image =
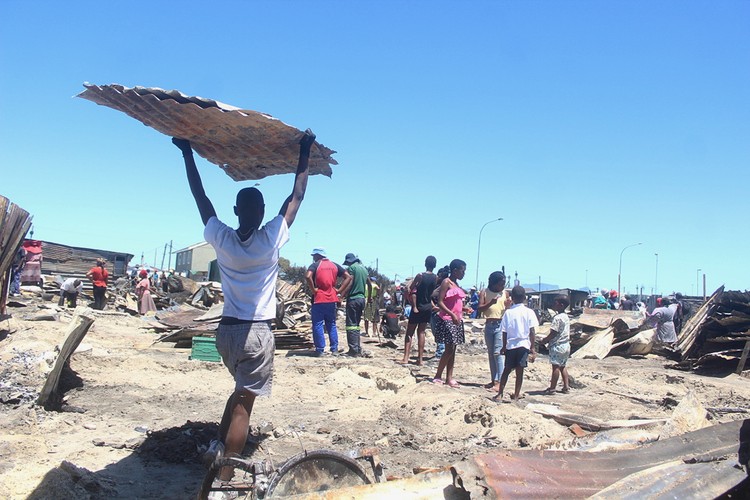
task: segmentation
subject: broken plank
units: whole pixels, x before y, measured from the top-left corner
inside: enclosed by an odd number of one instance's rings
[[[37,404],[46,408],[57,403],[58,399],[57,389],[62,371],[65,364],[78,346],[95,320],[85,314],[75,314],[66,335],[66,339],[59,353],[52,371],[50,372],[37,400]]]

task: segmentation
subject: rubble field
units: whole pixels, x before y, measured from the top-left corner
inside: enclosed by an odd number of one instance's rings
[[[571,393],[544,396],[551,370],[547,356],[541,355],[526,371],[522,401],[495,403],[484,386],[490,378],[481,320],[467,324],[467,344],[459,347],[454,377],[462,384],[458,389],[432,384],[436,363],[430,360],[435,347],[428,329],[427,361],[423,367],[398,365],[404,336],[389,344],[378,344],[378,337],[363,337],[363,347],[373,354],[370,359],[341,356],[312,357],[308,349],[276,349],[273,396],[256,400],[246,453],[278,463],[302,450],[329,449],[345,452],[366,447],[377,447],[387,478],[411,477],[416,469],[447,467],[472,455],[504,449],[583,449],[637,445],[716,423],[746,418],[750,402],[750,379],[727,371],[698,373],[673,369],[674,362],[657,355],[570,360]],[[8,307],[11,316],[0,321],[0,410],[0,497],[9,498],[194,498],[206,469],[200,459],[215,431],[234,381],[221,363],[190,360],[191,350],[163,342],[146,319],[116,311],[85,311],[95,320],[62,375],[63,411],[45,409],[34,404],[73,318],[73,311],[59,309],[47,320],[37,321],[41,299],[26,297],[22,307]],[[642,419],[659,420],[650,426],[590,433],[543,416],[545,405],[602,422]],[[695,418],[672,419],[682,401],[689,401]],[[340,320],[340,342],[345,346],[344,324]]]

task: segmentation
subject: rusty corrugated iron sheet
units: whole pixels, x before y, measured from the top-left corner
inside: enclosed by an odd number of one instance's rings
[[[736,455],[739,444],[739,431],[741,422],[736,421],[709,427],[630,450],[595,452],[528,450],[513,450],[474,456],[466,465],[460,464],[455,466],[462,477],[466,474],[482,476],[494,494],[494,498],[586,498],[633,474],[647,469],[679,460],[692,459],[696,457],[719,457]]]
[[[398,480],[294,496],[295,499],[337,500],[395,498],[422,499],[454,499],[481,498],[487,500],[506,498],[550,498],[567,499],[588,498],[601,492],[603,498],[651,498],[660,496],[658,488],[663,482],[665,498],[692,498],[701,487],[711,494],[698,496],[712,499],[717,491],[724,491],[743,480],[744,472],[732,468],[738,449],[740,420],[709,427],[654,443],[637,449],[599,452],[527,450],[504,450],[469,457],[451,467]],[[664,473],[664,478],[649,477],[649,470],[656,475]]]
[[[195,96],[188,96],[176,90],[165,91],[159,88],[135,87],[131,88],[116,84],[98,86],[85,83],[86,90],[76,96],[122,112],[171,137],[177,137],[189,140],[194,150],[205,159],[220,166],[235,181],[260,179],[270,175],[295,172],[299,154],[298,142],[302,135],[301,131],[265,113],[242,109],[213,100]],[[336,165],[337,161],[331,157],[336,152],[315,141],[311,151],[309,166],[309,174],[322,174],[330,177],[332,173],[331,165]]]
[[[124,275],[128,264],[134,255],[121,252],[70,246],[46,241],[42,241],[42,253],[44,258],[41,268],[42,274],[57,274],[67,277],[85,275],[96,263],[96,258],[103,258],[107,261],[106,266],[110,274],[111,279]]]

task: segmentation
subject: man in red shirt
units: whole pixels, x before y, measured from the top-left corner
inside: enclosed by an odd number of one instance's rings
[[[337,305],[341,300],[339,295],[352,279],[348,272],[341,266],[327,259],[325,249],[318,248],[313,250],[312,255],[314,261],[306,271],[306,281],[313,295],[313,304],[311,310],[311,318],[313,325],[313,339],[316,349],[315,356],[324,356],[325,342],[324,331],[328,333],[331,354],[338,355],[338,336],[336,324],[336,313]],[[335,285],[339,277],[344,277],[341,287],[337,289]]]
[[[106,293],[108,277],[108,272],[105,267],[106,261],[102,258],[98,258],[96,261],[96,266],[87,272],[86,277],[93,282],[93,286],[94,304],[93,308],[97,310],[103,310],[106,302]]]

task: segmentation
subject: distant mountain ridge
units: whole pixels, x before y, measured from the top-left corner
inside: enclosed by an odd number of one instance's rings
[[[541,283],[541,290],[539,290],[540,283],[536,283],[526,284],[522,284],[523,287],[528,290],[530,289],[535,291],[542,291],[555,290],[560,289],[560,286],[556,284]]]

